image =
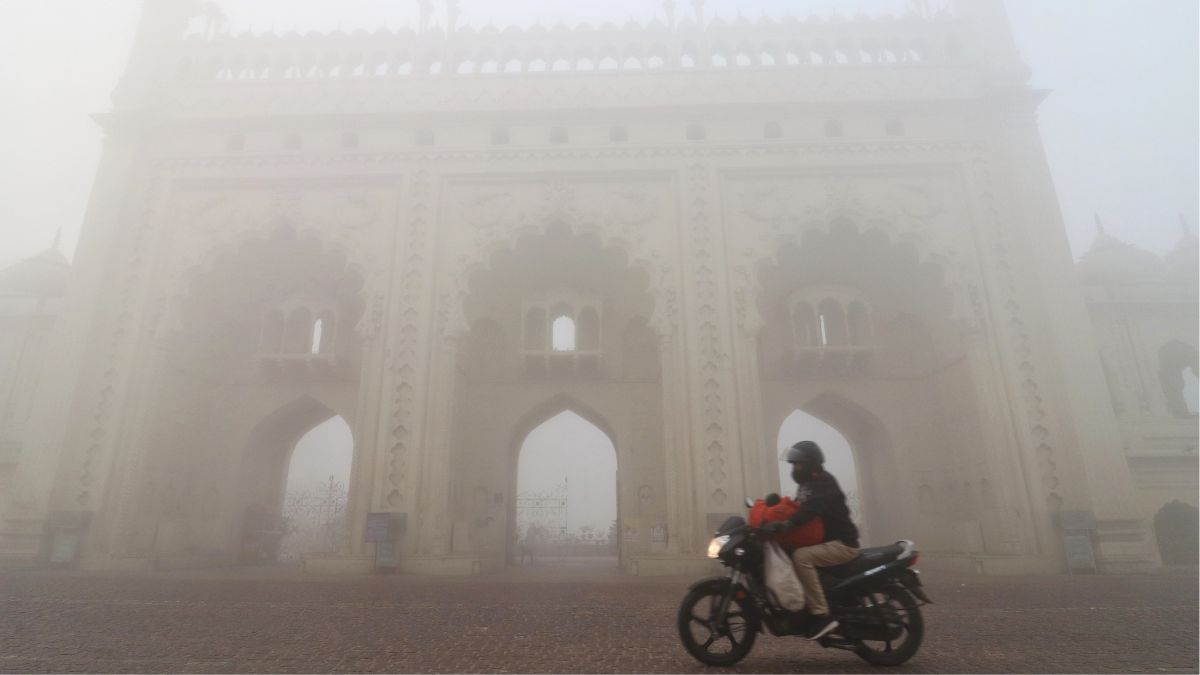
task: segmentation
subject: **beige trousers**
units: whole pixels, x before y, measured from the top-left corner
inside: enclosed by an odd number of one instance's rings
[[[812,615],[829,615],[829,610],[816,568],[839,565],[853,560],[859,553],[858,549],[848,546],[840,541],[834,540],[820,544],[796,549],[791,556],[800,582],[804,589],[808,608]]]

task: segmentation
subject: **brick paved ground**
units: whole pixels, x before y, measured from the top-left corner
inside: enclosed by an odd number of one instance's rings
[[[705,672],[681,650],[674,631],[674,612],[689,580],[631,578],[560,570],[540,576],[527,569],[494,577],[441,579],[408,577],[314,578],[267,571],[111,576],[58,572],[0,572],[0,671],[185,672]],[[927,608],[926,646],[902,672],[1197,672],[1197,578],[1194,570],[1161,576],[997,578],[925,574],[927,588],[937,604]],[[865,672],[873,669],[847,652],[821,649],[800,639],[764,636],[736,672]]]

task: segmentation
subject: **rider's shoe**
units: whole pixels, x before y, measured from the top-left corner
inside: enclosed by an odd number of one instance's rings
[[[812,617],[806,635],[807,639],[816,640],[826,635],[833,630],[838,627],[839,623],[834,619],[827,615],[822,616],[816,616]]]

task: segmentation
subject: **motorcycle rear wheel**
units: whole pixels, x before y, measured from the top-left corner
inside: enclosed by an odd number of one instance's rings
[[[898,624],[897,637],[891,640],[862,640],[855,654],[872,665],[897,666],[906,662],[916,654],[923,639],[923,619],[916,601],[908,591],[899,587],[891,586],[864,596],[861,601],[865,606],[869,603],[878,606],[888,624]]]
[[[732,666],[749,654],[755,642],[758,631],[758,624],[752,603],[747,595],[739,589],[735,589],[727,610],[724,621],[718,626],[713,619],[723,598],[729,589],[729,582],[707,583],[691,590],[684,598],[678,611],[677,626],[681,641],[688,653],[707,666]]]

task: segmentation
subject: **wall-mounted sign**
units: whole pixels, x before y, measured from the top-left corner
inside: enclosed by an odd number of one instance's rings
[[[406,528],[406,513],[388,512],[367,513],[365,532],[365,541],[371,543],[390,541],[396,541]]]

